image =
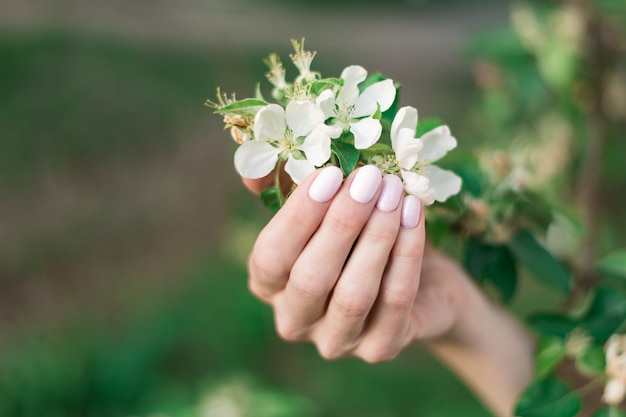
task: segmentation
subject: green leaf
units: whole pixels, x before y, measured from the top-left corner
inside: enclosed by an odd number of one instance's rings
[[[548,337],[542,337],[539,342],[536,353],[535,366],[535,371],[538,378],[543,378],[549,375],[566,355],[566,350],[562,339],[550,336]]]
[[[610,288],[602,287],[597,289],[593,302],[585,315],[580,321],[580,325],[584,328],[589,331],[597,344],[604,344],[613,333],[623,324],[626,319],[626,300],[623,295]]]
[[[359,91],[362,92],[368,87],[378,82],[386,80],[387,78],[383,76],[380,72],[375,72],[370,74],[369,74],[365,80],[361,83],[359,85]]]
[[[508,245],[514,255],[527,269],[531,274],[541,282],[563,293],[568,293],[571,288],[571,282],[570,275],[560,262],[537,241],[531,233],[525,230],[521,230],[512,238]]]
[[[545,378],[534,382],[522,395],[517,404],[514,416],[521,417],[575,417],[581,409],[582,403],[581,398],[566,385],[560,381],[554,378]]]
[[[612,253],[601,259],[598,263],[598,267],[601,272],[608,274],[614,275],[626,279],[626,249],[623,249]]]
[[[576,358],[575,363],[577,370],[582,374],[591,376],[604,375],[606,364],[606,357],[602,347],[597,345],[590,345]]]
[[[454,168],[455,173],[461,177],[462,181],[463,190],[468,192],[475,197],[479,197],[482,193],[483,189],[483,180],[481,175],[478,169],[473,165],[468,164],[464,164]]]
[[[493,284],[504,302],[508,302],[513,296],[517,287],[517,274],[515,266],[515,262],[507,248],[502,246],[487,245],[475,239],[471,239],[466,242],[465,249],[464,262],[469,272],[480,282],[488,281]]]
[[[428,118],[419,120],[416,130],[416,137],[420,137],[426,133],[444,124],[439,120],[435,118]]]
[[[527,319],[531,327],[541,334],[550,336],[554,336],[563,339],[573,330],[577,327],[577,323],[568,317],[556,314],[537,314]]]
[[[278,186],[274,186],[265,190],[261,193],[260,197],[264,205],[272,210],[273,213],[277,213],[284,203],[284,198]]]
[[[333,140],[331,143],[331,149],[332,153],[336,155],[339,161],[340,168],[341,168],[345,177],[347,177],[355,168],[358,162],[359,158],[359,151],[351,144],[338,140]]]
[[[239,100],[222,107],[221,107],[214,112],[215,114],[230,113],[234,113],[243,116],[254,116],[258,111],[261,108],[269,104],[263,100],[249,98],[247,99]]]
[[[591,417],[626,417],[626,412],[622,410],[621,410],[616,406],[612,406],[614,407],[608,407],[597,410]]]
[[[310,89],[309,91],[312,95],[317,96],[323,91],[327,89],[331,89],[342,86],[343,83],[341,79],[335,78],[327,78],[325,79],[317,80],[313,81],[310,85]]]

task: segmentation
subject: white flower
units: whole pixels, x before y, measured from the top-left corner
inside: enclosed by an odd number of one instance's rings
[[[440,159],[457,146],[456,139],[452,136],[447,126],[440,126],[426,133],[420,138],[415,138],[418,116],[416,108],[408,106],[400,109],[393,120],[390,135],[397,162],[400,167],[405,189],[407,193],[417,196],[425,205],[429,205],[436,201],[442,202],[451,196],[457,194],[461,188],[462,179],[452,172],[440,168],[432,163]]]
[[[310,101],[291,101],[285,109],[276,104],[270,104],[256,113],[254,124],[254,140],[250,140],[242,144],[235,153],[235,167],[243,178],[261,178],[269,174],[274,168],[279,158],[287,161],[284,169],[298,185],[307,175],[314,171],[316,166],[321,166],[329,160],[331,153],[330,145],[331,137],[338,137],[340,133],[324,125],[324,115],[320,108]]]
[[[358,85],[367,79],[367,72],[362,66],[349,66],[343,70],[341,77],[344,81],[342,88],[337,92],[330,89],[325,90],[320,93],[316,101],[323,111],[326,119],[333,118],[333,125],[341,127],[343,131],[350,131],[354,136],[354,144],[357,149],[367,149],[379,140],[382,131],[382,126],[379,120],[372,118],[379,108],[382,113],[390,108],[395,99],[396,91],[392,80],[387,79],[370,85],[360,95]]]
[[[604,402],[610,405],[617,405],[621,403],[626,396],[626,335],[620,335],[614,334],[608,340],[606,346],[606,366],[605,371],[609,379],[605,387],[603,398]]]

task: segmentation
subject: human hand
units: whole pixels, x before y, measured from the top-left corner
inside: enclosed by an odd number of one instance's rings
[[[289,341],[312,341],[324,358],[334,359],[346,356],[357,356],[369,362],[377,362],[394,358],[408,344],[417,339],[435,339],[450,336],[467,293],[471,289],[464,274],[453,262],[434,249],[428,249],[428,256],[424,258],[425,238],[423,214],[419,200],[412,196],[403,197],[402,181],[394,175],[382,177],[377,167],[365,166],[358,169],[343,182],[341,172],[336,166],[318,170],[297,187],[285,204],[259,235],[249,259],[249,286],[254,295],[273,306],[277,330],[280,336]],[[262,180],[255,181],[245,180],[246,186],[254,191],[265,185]]]

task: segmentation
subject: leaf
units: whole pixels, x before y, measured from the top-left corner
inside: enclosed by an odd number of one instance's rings
[[[571,288],[571,282],[570,275],[560,262],[537,241],[531,233],[525,230],[521,230],[512,238],[508,245],[514,255],[527,269],[536,278],[541,282],[563,293],[568,293]]]
[[[332,89],[335,87],[340,87],[343,83],[341,79],[335,78],[325,78],[327,79],[316,80],[310,83],[309,91],[312,95],[317,96],[323,91],[327,89]]]
[[[504,246],[487,245],[475,239],[471,239],[467,241],[465,248],[464,262],[469,272],[480,282],[488,281],[493,284],[498,291],[503,301],[508,302],[513,296],[517,287],[517,274],[515,266],[515,262],[508,249]]]
[[[542,337],[539,342],[536,353],[535,366],[535,370],[537,377],[542,378],[546,377],[560,362],[566,356],[566,350],[562,339],[550,336],[548,337]]]
[[[421,136],[444,124],[439,120],[435,118],[427,118],[425,119],[421,119],[418,123],[416,130],[416,137],[421,137]]]
[[[234,113],[243,116],[254,116],[258,111],[261,108],[269,104],[263,100],[249,98],[247,99],[239,100],[222,107],[221,107],[214,112],[215,114],[230,113]]]
[[[625,412],[621,410],[616,406],[612,406],[614,407],[608,407],[597,410],[591,417],[626,417],[626,412]]]
[[[523,393],[518,402],[515,411],[515,416],[520,417],[575,417],[580,410],[582,405],[581,398],[566,385],[560,381],[554,378],[544,378],[536,381]]]
[[[604,375],[606,364],[606,357],[602,347],[597,345],[589,345],[576,359],[575,364],[577,369],[581,374],[591,376]]]
[[[539,333],[544,335],[553,336],[563,339],[573,330],[577,327],[577,323],[570,318],[556,314],[538,314],[528,318],[528,323]]]
[[[584,328],[589,331],[597,344],[604,344],[613,333],[623,324],[626,319],[626,300],[623,295],[610,288],[602,287],[597,289],[593,302],[587,312],[580,321],[580,325]]]
[[[273,213],[277,213],[284,203],[284,198],[278,186],[275,186],[262,191],[260,197],[264,205],[272,210]]]
[[[461,177],[463,186],[463,190],[467,191],[475,197],[479,197],[482,193],[483,189],[482,180],[480,173],[476,167],[472,165],[468,164],[464,164],[454,169],[455,173]]]
[[[351,144],[337,140],[333,140],[331,143],[331,150],[337,157],[339,161],[340,168],[341,168],[345,177],[347,177],[355,168],[359,159],[359,151]]]
[[[612,253],[601,259],[598,263],[598,267],[601,272],[608,274],[614,275],[626,279],[626,249],[623,249]]]

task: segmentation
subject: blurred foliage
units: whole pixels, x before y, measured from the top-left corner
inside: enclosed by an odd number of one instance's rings
[[[208,86],[212,76],[211,59],[195,51],[173,46],[154,47],[93,37],[81,34],[48,31],[39,33],[0,33],[0,87],[2,98],[0,106],[0,186],[16,189],[26,184],[43,168],[84,171],[119,156],[132,158],[149,151],[172,148],[171,138],[196,114],[203,101],[202,86]]]

